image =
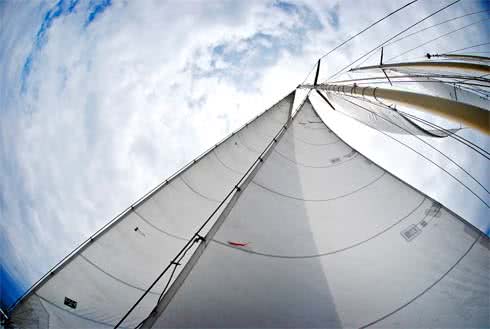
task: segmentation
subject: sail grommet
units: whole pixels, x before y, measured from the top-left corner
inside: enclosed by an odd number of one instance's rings
[[[242,191],[241,190],[241,189],[237,184],[235,187],[238,192]]]
[[[206,238],[196,233],[195,236],[196,238],[194,239],[194,243],[201,242],[199,241],[205,242],[206,240]]]

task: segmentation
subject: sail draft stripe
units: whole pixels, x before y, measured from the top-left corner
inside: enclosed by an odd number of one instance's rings
[[[105,270],[101,268],[101,267],[94,263],[89,259],[81,253],[80,256],[81,258],[98,270],[103,273],[107,276],[116,281],[124,285],[137,290],[142,291],[144,292],[146,289],[136,286],[130,283],[119,278]],[[160,295],[160,293],[151,291],[149,291],[149,294],[158,295]]]
[[[142,328],[148,328],[152,327],[157,318],[163,313],[192,270],[220,227],[231,212],[236,202],[242,194],[242,189],[246,189],[259,169],[270,154],[272,150],[283,135],[292,119],[290,115],[292,114],[293,100],[289,106],[289,115],[285,123],[279,130],[272,140],[268,143],[258,157],[220,204],[210,216],[206,220],[197,231],[194,236],[199,236],[202,240],[178,276],[165,294],[161,296],[154,310],[140,323]],[[205,239],[199,235],[202,230],[225,202],[228,198],[229,201],[220,214],[207,233]],[[118,327],[145,296],[144,294],[131,308],[115,327]],[[155,281],[156,283],[169,267],[167,267]],[[292,95],[294,100],[295,94],[295,90],[287,96]],[[300,105],[303,106],[304,102]]]
[[[434,282],[421,292],[410,300],[404,304],[400,306],[391,312],[371,322],[360,327],[360,329],[368,328],[369,327],[387,318],[403,309],[409,305],[428,292],[448,275],[465,257],[471,251],[474,246],[480,239],[482,235],[479,235],[470,246],[445,273]]]
[[[189,183],[184,180],[183,176],[180,176],[179,179],[192,191],[197,195],[198,195],[205,199],[213,202],[220,203],[221,201],[211,198],[201,193],[192,187]]]
[[[35,292],[32,294],[36,296],[39,298],[43,301],[61,310],[70,314],[71,315],[84,320],[94,323],[113,328],[114,324],[112,324],[100,321],[95,320],[76,313],[63,308],[59,306],[55,303],[43,297]],[[131,329],[128,327],[122,327],[120,328],[127,329]]]
[[[149,191],[101,227],[88,238],[77,246],[57,263],[47,272],[35,282],[20,296],[8,307],[8,313],[12,312],[20,302],[28,298],[37,289],[50,279],[50,274],[60,270],[71,262],[75,257],[89,246],[92,242],[101,237],[111,228],[117,223],[125,219],[130,211],[151,198],[157,193],[168,186],[170,182],[176,179],[206,156],[214,149],[223,144],[238,132],[270,113],[289,95],[288,95],[271,106],[225,137],[217,143],[180,168],[176,172]]]
[[[340,157],[346,159],[346,160],[336,163],[328,165],[313,166],[302,163],[296,161],[291,159],[277,150],[275,149],[274,148],[273,152],[277,153],[279,156],[290,162],[306,168],[310,168],[319,169],[328,168],[338,166],[348,162],[358,157],[360,153],[357,153],[354,155],[348,158],[347,156],[349,153]],[[219,162],[226,168],[234,172],[234,173],[243,174],[243,173],[235,169],[224,163],[216,152],[213,152],[213,153],[218,161]]]
[[[136,215],[142,220],[156,230],[170,237],[187,242],[188,240],[189,239],[181,236],[179,236],[164,230],[154,224],[144,216],[133,210]]]
[[[263,185],[255,181],[252,181],[255,185],[260,187],[263,189],[275,194],[279,195],[283,197],[297,200],[307,202],[326,202],[335,200],[349,196],[358,192],[376,183],[377,182],[386,175],[386,171],[383,171],[383,173],[372,181],[362,186],[357,189],[342,195],[326,199],[305,199],[296,197],[279,192]]]
[[[287,141],[291,143],[290,137],[297,141],[301,142],[308,145],[315,146],[326,146],[338,143],[340,142],[340,140],[332,141],[334,142],[322,143],[312,143],[301,139],[295,136],[288,136],[288,138],[286,138]]]
[[[314,146],[323,146],[337,143],[340,141],[338,140],[333,142],[325,143],[312,143],[301,139],[295,136],[290,136],[294,139],[306,144]],[[298,121],[294,121],[294,125],[299,128],[306,129],[306,128],[301,125],[296,122]],[[273,136],[265,136],[259,132],[256,132],[256,134],[264,138],[270,138]],[[288,136],[288,138],[285,139],[289,141],[287,142],[291,142],[291,141]],[[289,130],[287,130],[285,135],[288,135]]]
[[[346,247],[327,252],[310,255],[301,255],[297,256],[289,255],[283,255],[261,252],[248,249],[240,248],[232,246],[222,241],[214,239],[212,241],[220,245],[243,252],[261,256],[273,258],[292,259],[302,259],[317,258],[321,257],[335,254],[343,252],[354,248],[362,245],[380,236],[395,227],[413,214],[417,210],[422,206],[427,199],[426,197],[423,197],[422,201],[414,208],[407,214],[388,227],[366,239],[360,241]],[[424,220],[429,216],[426,213],[422,219]]]
[[[347,247],[346,247],[332,251],[317,254],[300,256],[282,255],[267,253],[259,252],[251,250],[233,247],[221,240],[213,239],[214,242],[227,247],[237,249],[241,251],[259,255],[261,256],[277,258],[294,259],[300,259],[313,258],[325,256],[338,253],[344,251],[348,250],[363,244],[379,236],[393,228],[402,222],[409,217],[422,206],[427,199],[428,198],[424,196],[420,203],[415,207],[411,210],[404,216],[391,225],[381,231],[366,239],[355,243]],[[169,233],[160,229],[155,226],[157,230],[167,235],[176,239],[187,241],[189,239],[173,234]],[[428,216],[428,212],[420,221],[426,220]],[[127,283],[121,280],[117,280],[123,283]],[[90,263],[98,268],[95,264],[93,264],[89,261]],[[108,274],[103,270],[104,273]]]
[[[214,155],[218,162],[225,168],[234,173],[243,175],[243,172],[241,172],[231,167],[226,164],[221,160],[216,152],[213,152]]]
[[[293,163],[306,168],[316,168],[314,169],[323,168],[328,168],[338,166],[345,163],[357,158],[359,156],[359,152],[349,158],[345,160],[334,164],[317,166],[309,165],[299,162],[296,161],[291,159],[280,152],[276,150],[275,149],[275,153],[287,160]],[[346,155],[343,155],[342,158],[346,159]]]

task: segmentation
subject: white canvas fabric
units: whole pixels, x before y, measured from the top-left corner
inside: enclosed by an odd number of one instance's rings
[[[346,144],[323,123],[308,100],[297,115],[268,158],[236,202],[225,220],[173,298],[153,324],[153,328],[346,328],[373,327],[396,328],[459,328],[464,327],[487,328],[490,320],[490,254],[488,238],[442,206],[385,171]],[[231,163],[227,167],[232,172],[240,170]]]
[[[268,110],[217,146],[154,193],[112,225],[40,284],[16,307],[12,314],[13,325],[17,328],[100,328],[113,327],[138,299],[227,195],[287,121],[289,117],[294,98],[293,92]],[[150,313],[157,303],[159,296],[168,280],[164,277],[148,294],[122,325],[123,328],[133,328]]]

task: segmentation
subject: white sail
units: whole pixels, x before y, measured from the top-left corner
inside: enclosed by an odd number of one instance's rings
[[[291,113],[294,97],[293,92],[267,111],[222,142],[170,180],[103,232],[92,239],[73,256],[40,282],[15,309],[12,315],[12,324],[19,328],[109,328],[115,325],[169,263],[237,183],[287,121]],[[150,313],[156,304],[166,282],[160,280],[121,326],[133,328]],[[213,218],[218,218],[218,211]]]
[[[385,171],[346,144],[322,122],[310,103],[306,102],[261,168],[243,192],[184,280],[174,287],[175,295],[166,295],[156,313],[145,322],[145,327],[163,328],[192,327],[316,328],[359,327],[487,327],[490,319],[490,255],[488,238],[442,206]],[[230,172],[240,170],[230,165]]]

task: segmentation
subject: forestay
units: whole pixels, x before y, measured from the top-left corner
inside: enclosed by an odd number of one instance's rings
[[[346,144],[323,123],[308,100],[304,105],[250,184],[246,188],[190,273],[168,305],[152,323],[154,328],[201,327],[305,328],[310,327],[334,328],[345,327],[487,327],[490,316],[490,255],[488,238],[442,206],[385,171]],[[231,160],[220,157],[220,163],[232,174],[241,170]],[[252,152],[258,149],[246,141],[243,146]]]
[[[12,315],[13,325],[20,328],[109,328],[115,325],[167,265],[235,185],[288,120],[294,98],[294,91],[267,111],[222,142],[181,172],[91,241],[32,290],[30,294],[16,307]],[[148,294],[122,325],[127,328],[133,328],[148,315],[157,303],[159,296],[167,282],[164,277]]]

